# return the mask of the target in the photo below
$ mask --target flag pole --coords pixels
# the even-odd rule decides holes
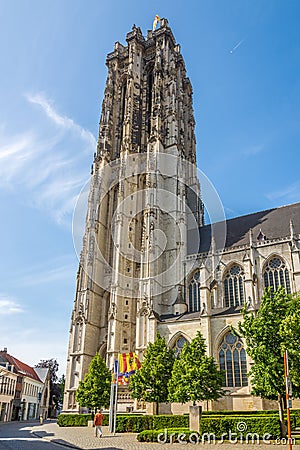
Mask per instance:
[[[113,427],[113,433],[115,436],[116,430],[116,425],[117,407],[118,389],[119,368],[119,355],[118,353],[118,358],[116,364],[116,380],[115,389],[114,408]]]
[[[109,419],[109,430],[112,434],[113,428],[113,419],[114,399],[115,386],[115,382],[113,382],[111,383],[110,400]],[[115,377],[115,374],[114,375]]]
[[[287,353],[287,349],[284,354],[284,367],[285,371],[286,389],[286,397],[287,415],[288,435],[288,437],[289,449],[292,450],[291,428],[291,423],[290,410],[292,401],[291,400],[291,386],[289,376],[288,351]]]

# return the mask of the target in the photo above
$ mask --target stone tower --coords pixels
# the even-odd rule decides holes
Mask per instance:
[[[139,27],[134,26],[126,36],[127,46],[116,42],[113,52],[107,55],[108,73],[100,121],[98,144],[93,163],[85,231],[77,279],[76,295],[72,314],[66,378],[66,393],[64,401],[64,411],[75,411],[79,409],[75,399],[75,394],[79,381],[83,379],[91,359],[98,351],[110,368],[119,352],[136,351],[141,358],[147,343],[154,340],[158,317],[163,314],[179,313],[186,307],[183,300],[184,268],[183,261],[187,251],[187,229],[192,226],[197,227],[203,224],[203,210],[196,173],[196,151],[191,83],[187,77],[183,58],[166,19],[162,19],[160,28],[153,32],[149,31],[145,39]]]

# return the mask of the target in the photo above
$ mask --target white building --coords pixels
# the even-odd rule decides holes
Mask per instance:
[[[21,420],[26,420],[37,419],[40,414],[40,405],[44,384],[39,378],[37,374],[33,373],[35,371],[28,371],[26,370],[23,377],[23,387],[21,397],[22,398],[21,403],[22,407],[20,416]]]

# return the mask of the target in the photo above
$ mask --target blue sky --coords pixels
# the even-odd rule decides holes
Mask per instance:
[[[1,241],[0,278],[0,306],[1,326],[0,345],[25,362],[35,364],[41,359],[57,357],[63,373],[65,365],[71,309],[73,304],[77,263],[71,232],[72,214],[76,198],[89,176],[97,136],[101,105],[106,76],[105,55],[112,50],[115,41],[125,42],[125,36],[134,23],[142,28],[144,35],[151,26],[155,14],[168,18],[176,39],[180,43],[194,91],[198,164],[219,192],[228,218],[299,201],[300,197],[299,153],[300,135],[300,2],[288,0],[189,0],[185,2],[177,0],[153,1],[48,0],[0,1],[0,52],[1,56],[0,87],[0,237]]]

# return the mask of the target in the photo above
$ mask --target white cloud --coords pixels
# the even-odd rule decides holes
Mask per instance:
[[[300,180],[297,181],[279,190],[272,192],[266,194],[266,196],[269,200],[273,201],[274,200],[282,199],[287,202],[290,202],[299,201],[300,193]]]
[[[43,94],[31,94],[26,96],[30,105],[34,104],[39,106],[45,115],[39,116],[41,120],[38,125],[31,121],[30,129],[25,132],[12,135],[7,132],[4,127],[0,127],[0,189],[16,190],[26,197],[26,202],[33,206],[46,211],[60,224],[70,224],[72,214],[78,194],[89,176],[89,172],[92,156],[96,148],[96,140],[92,133],[77,124],[70,118],[58,114]]]
[[[4,316],[9,315],[21,313],[23,312],[23,310],[19,304],[12,298],[4,294],[0,294],[0,316]]]
[[[81,137],[83,139],[89,142],[91,146],[96,147],[96,142],[95,138],[92,133],[74,122],[72,119],[65,116],[60,115],[56,112],[52,106],[50,100],[46,99],[44,93],[38,93],[36,94],[26,94],[27,100],[32,103],[40,106],[51,120],[58,125],[64,129],[68,130],[69,129],[74,131],[78,133]]]

